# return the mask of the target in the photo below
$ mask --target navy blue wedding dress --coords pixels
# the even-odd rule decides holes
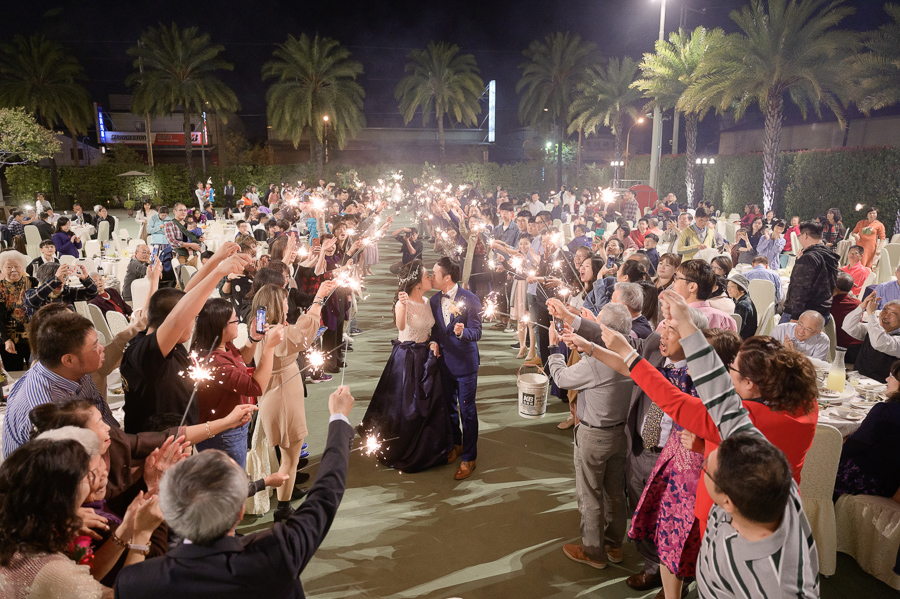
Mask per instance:
[[[448,410],[443,398],[438,360],[429,349],[428,339],[434,321],[428,302],[420,304],[409,301],[407,305],[406,326],[398,335],[399,339],[392,341],[393,350],[375,390],[360,427],[364,436],[375,435],[383,443],[376,456],[382,464],[404,472],[416,472],[446,463],[447,454],[453,445]]]

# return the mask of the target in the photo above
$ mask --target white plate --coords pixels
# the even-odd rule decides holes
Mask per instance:
[[[873,407],[877,402],[870,402],[863,400],[850,401],[850,405],[854,408],[860,409],[867,410]]]
[[[809,358],[810,361],[817,370],[825,369],[829,369],[831,365],[827,362],[816,358]]]
[[[833,412],[836,417],[852,421],[858,421],[863,419],[867,415],[863,412],[858,410],[850,410],[838,409]],[[845,413],[838,413],[839,411]]]
[[[835,395],[834,392],[821,387],[818,389],[819,393],[818,400],[821,403],[827,403],[834,404],[841,403],[842,401],[850,398],[856,396],[856,390],[851,385],[847,384],[843,392]],[[822,395],[827,392],[829,395]]]

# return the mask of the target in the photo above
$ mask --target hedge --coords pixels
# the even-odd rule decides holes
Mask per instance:
[[[59,167],[60,193],[86,205],[101,204],[116,207],[114,196],[121,202],[129,198],[150,195],[170,205],[177,201],[193,200],[194,183],[189,182],[187,169],[181,164],[166,164],[150,167],[140,164],[123,164],[110,161],[87,167]],[[467,182],[481,181],[483,190],[504,186],[511,196],[525,197],[536,190],[544,194],[555,189],[549,187],[555,179],[555,166],[549,163],[544,170],[541,163],[530,162],[507,165],[475,163],[447,165],[444,170],[445,183],[456,185]],[[209,167],[206,174],[219,192],[230,179],[238,192],[254,184],[259,189],[271,183],[295,185],[298,181],[315,182],[315,164]],[[420,179],[426,174],[432,178],[439,178],[438,168],[428,164],[390,164],[358,166],[328,163],[323,179],[349,186],[354,171],[357,178],[371,184],[401,171],[406,184],[416,177]],[[49,170],[33,165],[11,166],[5,171],[14,202],[32,201],[36,194],[50,188]],[[607,187],[613,175],[612,168],[583,165],[576,182],[574,167],[566,172],[566,178],[578,187]],[[150,176],[118,177],[119,173],[130,170],[146,171]]]
[[[849,227],[865,216],[855,210],[856,203],[874,204],[880,208],[880,219],[892,233],[900,201],[900,148],[853,148],[818,151],[782,153],[780,157],[776,204],[777,215],[798,215],[803,219],[819,216],[833,206],[840,209]],[[113,197],[151,195],[170,205],[177,201],[193,200],[193,186],[183,165],[171,164],[148,167],[142,164],[126,165],[110,161],[87,167],[60,167],[61,192],[87,205],[98,203],[113,206]],[[762,203],[762,154],[745,155],[718,156],[714,165],[697,167],[701,198],[727,213],[742,213],[745,203]],[[555,189],[555,164],[536,161],[504,165],[493,163],[470,163],[444,166],[444,181],[452,185],[481,180],[484,191],[504,186],[512,197],[525,197],[536,190],[544,194]],[[254,183],[259,189],[270,182],[294,184],[298,181],[311,182],[315,180],[315,164],[306,163],[290,165],[209,167],[207,173],[219,191],[230,178],[238,192]],[[387,164],[356,167],[333,162],[326,165],[325,180],[348,185],[353,171],[359,179],[371,183],[402,170],[405,184],[415,177],[438,177],[438,167],[428,164]],[[14,201],[32,201],[36,193],[50,188],[50,171],[33,165],[8,166],[6,174]],[[685,155],[664,155],[660,163],[659,188],[663,195],[672,192],[685,199]],[[568,167],[563,176],[571,185],[595,189],[609,186],[614,170],[607,166],[583,165],[576,181],[574,167]],[[650,156],[642,155],[629,160],[624,179],[648,179]],[[118,173],[137,169],[151,174],[146,177],[117,177]]]

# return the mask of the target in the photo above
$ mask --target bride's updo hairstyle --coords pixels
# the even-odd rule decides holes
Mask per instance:
[[[399,298],[399,293],[404,292],[408,294],[421,282],[426,273],[423,261],[419,259],[415,259],[401,268],[400,275],[398,282],[398,289],[395,294],[393,303],[394,311]]]

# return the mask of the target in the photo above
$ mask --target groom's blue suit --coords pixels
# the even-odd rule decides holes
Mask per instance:
[[[463,445],[462,461],[474,461],[477,456],[478,421],[475,400],[480,357],[477,344],[482,334],[481,312],[482,307],[477,295],[458,287],[454,304],[464,303],[464,307],[456,314],[451,314],[449,322],[445,322],[441,303],[443,294],[438,292],[429,299],[435,322],[431,335],[431,341],[438,343],[440,350],[439,364],[441,371],[444,396],[447,401],[452,424],[454,445]],[[457,322],[464,325],[462,336],[458,339],[453,330]],[[460,431],[460,413],[462,422],[462,431]]]

